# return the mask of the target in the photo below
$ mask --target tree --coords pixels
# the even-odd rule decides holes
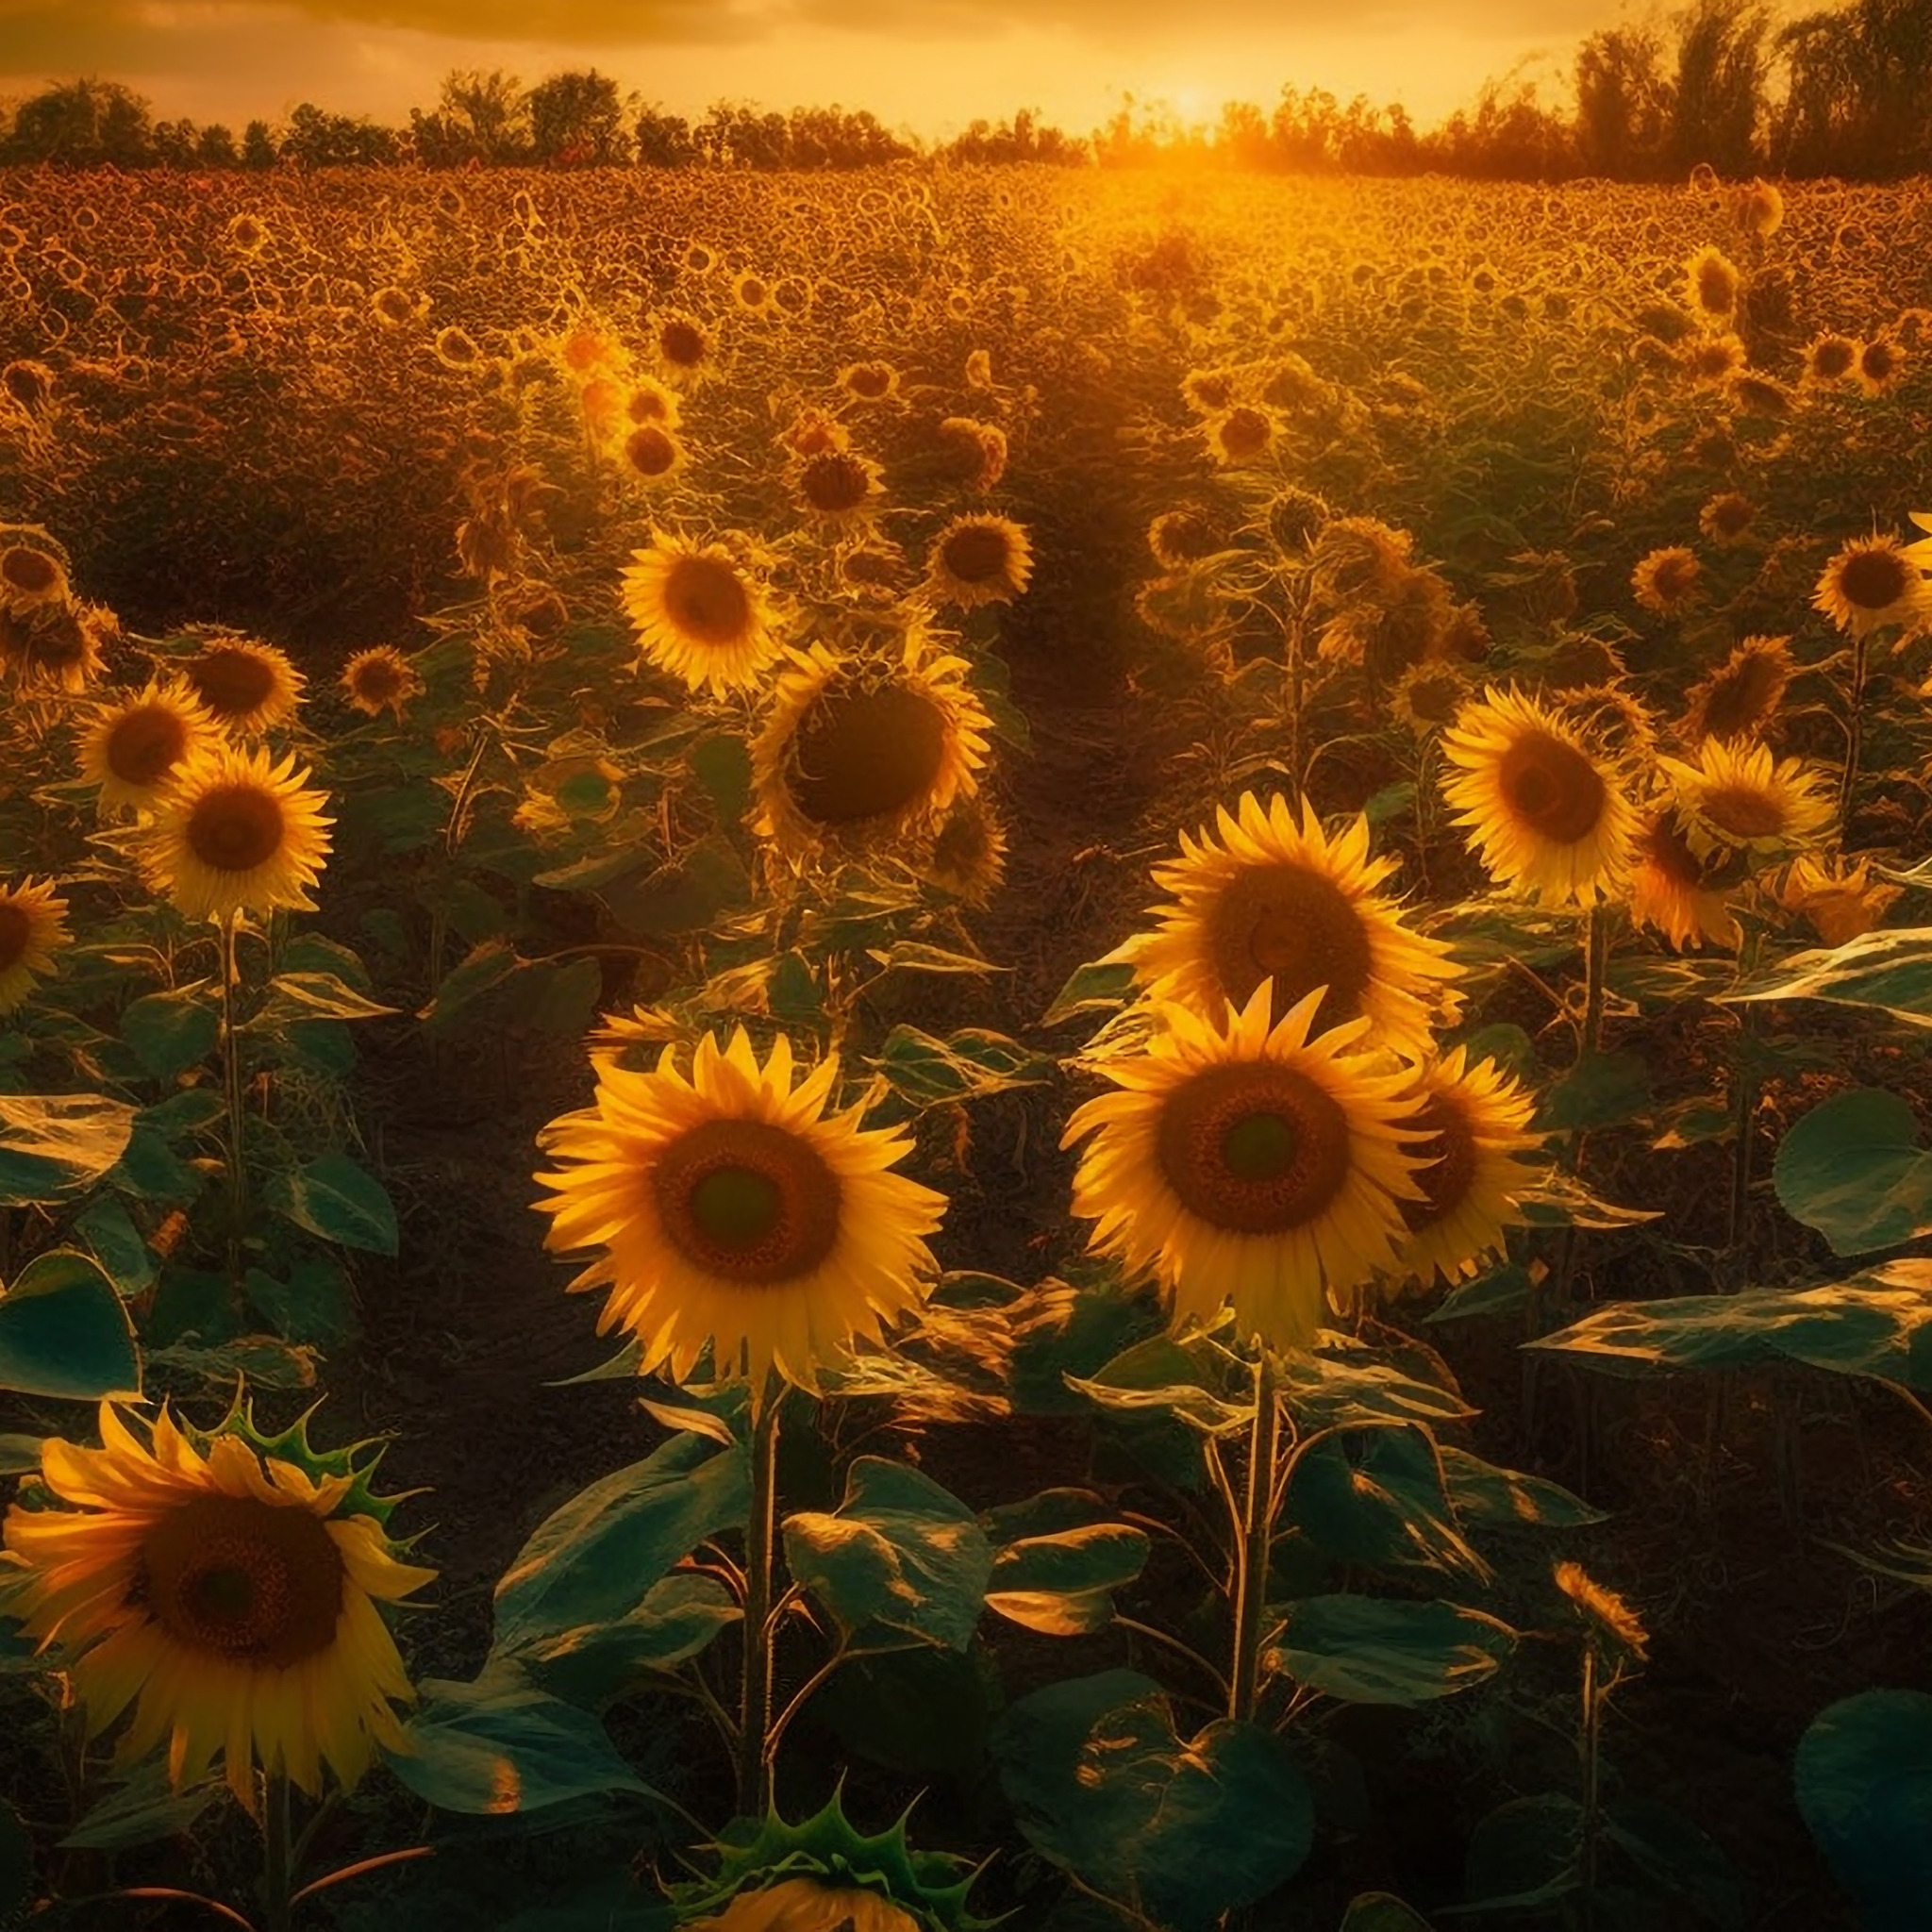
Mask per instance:
[[[637,108],[632,138],[636,160],[640,165],[669,168],[690,166],[699,158],[690,123],[683,117],[666,113],[656,103],[643,104]]]
[[[1773,160],[1788,172],[1892,179],[1932,166],[1932,114],[1925,104],[1932,95],[1932,8],[1924,0],[1857,0],[1842,11],[1808,15],[1783,27],[1774,43],[1788,73],[1785,96],[1772,122]]]
[[[202,128],[195,144],[195,160],[203,167],[233,167],[238,163],[239,158],[232,131],[225,125],[215,123]]]
[[[532,154],[537,160],[563,165],[614,165],[629,159],[630,139],[624,126],[624,107],[616,81],[592,70],[564,72],[548,77],[530,91],[525,101]]]
[[[1667,147],[1679,174],[1703,161],[1728,176],[1755,173],[1759,161],[1757,136],[1769,56],[1764,42],[1770,21],[1764,8],[1749,0],[1700,0],[1678,23],[1675,78]]]
[[[251,169],[266,169],[274,166],[278,157],[278,147],[274,131],[266,121],[258,118],[249,120],[244,129],[241,158],[242,166]]]
[[[452,70],[442,81],[437,117],[453,150],[452,161],[474,159],[493,164],[525,159],[529,150],[529,121],[527,100],[516,76],[493,69],[488,75],[478,71]]]
[[[280,158],[309,167],[343,165],[380,165],[396,160],[400,143],[395,132],[363,118],[331,113],[305,101],[292,110],[280,145]]]
[[[1585,41],[1577,55],[1575,142],[1584,167],[1591,173],[1620,180],[1662,178],[1671,169],[1667,148],[1674,90],[1661,70],[1662,50],[1657,34],[1646,27],[1617,27],[1600,30]]]
[[[150,107],[146,100],[119,83],[90,78],[56,85],[19,104],[2,158],[11,162],[53,161],[61,165],[139,167],[152,159]]]
[[[156,121],[150,131],[150,159],[154,164],[184,170],[194,164],[198,131],[191,119]]]

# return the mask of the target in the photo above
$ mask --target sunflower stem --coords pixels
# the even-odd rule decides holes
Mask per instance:
[[[264,1843],[264,1932],[289,1932],[292,1923],[292,1875],[290,1780],[286,1772],[278,1768],[264,1773],[262,1825]]]
[[[227,1125],[228,1224],[226,1257],[230,1288],[239,1310],[244,1290],[242,1248],[247,1206],[244,1155],[244,1093],[242,1051],[236,1021],[236,991],[239,979],[236,938],[239,914],[231,909],[221,916],[221,996],[220,1039]]]
[[[769,1372],[753,1427],[743,1611],[743,1667],[739,1733],[738,1807],[741,1816],[763,1818],[768,1807],[770,1792],[769,1764],[774,1677],[771,1615],[775,1536],[776,1454],[783,1390],[775,1374]]]
[[[1248,1457],[1245,1507],[1237,1527],[1234,1647],[1228,1681],[1228,1712],[1234,1722],[1251,1721],[1256,1707],[1259,1677],[1259,1654],[1274,1520],[1275,1465],[1279,1438],[1279,1405],[1273,1358],[1264,1342],[1259,1348],[1255,1368],[1255,1413]]]
[[[1749,1273],[1748,1198],[1753,1177],[1752,1128],[1758,1094],[1754,1048],[1758,1024],[1757,1007],[1745,1002],[1739,1008],[1739,1026],[1730,1071],[1732,1149],[1731,1183],[1727,1209],[1724,1277],[1720,1285],[1726,1292],[1741,1288]],[[1757,930],[1747,926],[1740,935],[1738,961],[1738,977],[1743,980],[1757,964]]]
[[[1864,695],[1869,666],[1870,637],[1858,636],[1853,639],[1851,649],[1851,675],[1847,698],[1847,714],[1844,726],[1845,753],[1838,800],[1838,811],[1841,839],[1848,833],[1856,786],[1861,756]]]
[[[1593,903],[1585,911],[1582,941],[1585,974],[1585,1002],[1579,1043],[1579,1059],[1593,1057],[1600,1051],[1605,1009],[1610,914],[1607,907]]]

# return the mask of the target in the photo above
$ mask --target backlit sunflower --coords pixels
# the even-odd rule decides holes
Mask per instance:
[[[1842,335],[1828,332],[1816,338],[1805,348],[1805,380],[1808,386],[1823,386],[1842,380],[1855,371],[1860,344]]]
[[[30,875],[16,886],[0,886],[0,1013],[10,1012],[24,1003],[40,978],[53,970],[56,954],[71,941],[65,924],[67,906],[51,879],[37,883]]]
[[[539,1142],[558,1166],[535,1177],[554,1193],[536,1205],[554,1218],[545,1243],[555,1252],[600,1250],[569,1289],[611,1288],[598,1328],[621,1325],[641,1342],[645,1366],[681,1380],[691,1374],[708,1342],[720,1376],[747,1376],[757,1400],[771,1371],[811,1390],[818,1371],[923,1302],[935,1264],[923,1238],[938,1228],[945,1197],[889,1170],[912,1147],[903,1129],[862,1129],[859,1106],[826,1113],[839,1071],[833,1055],[794,1086],[791,1042],[778,1035],[761,1067],[741,1026],[723,1048],[708,1035],[696,1045],[689,1076],[677,1069],[678,1048],[666,1046],[654,1072],[601,1064],[593,1106],[551,1122]]]
[[[420,675],[399,650],[390,645],[376,645],[355,652],[346,661],[341,676],[341,688],[352,708],[374,719],[387,708],[400,724],[405,705],[425,688]]]
[[[1700,599],[1702,566],[1693,552],[1683,546],[1667,546],[1652,550],[1634,566],[1631,575],[1632,593],[1639,604],[1659,614],[1675,614]]]
[[[102,645],[120,634],[112,611],[65,596],[60,601],[15,609],[0,599],[0,666],[14,675],[24,686],[49,688],[75,695],[85,692],[102,673]]]
[[[1780,882],[1776,896],[1781,907],[1807,919],[1826,947],[1838,947],[1876,928],[1893,902],[1902,895],[1902,887],[1872,879],[1866,858],[1851,862],[1841,858],[1824,859],[1807,854],[1797,858]]]
[[[1914,559],[1892,536],[1875,536],[1847,540],[1828,561],[1819,578],[1811,604],[1852,639],[1862,639],[1883,627],[1896,625],[1908,632],[1918,630],[1932,615],[1932,591]]]
[[[927,587],[936,602],[968,609],[1008,601],[1024,592],[1031,576],[1033,559],[1029,538],[1023,525],[992,513],[957,516],[935,539],[927,554]]]
[[[173,772],[189,758],[221,741],[217,725],[189,687],[178,680],[152,680],[140,694],[102,707],[77,744],[82,777],[98,786],[101,805],[149,810]]]
[[[1589,905],[1617,891],[1629,867],[1637,817],[1622,769],[1599,757],[1581,732],[1558,711],[1512,687],[1506,691],[1492,687],[1462,708],[1440,742],[1451,771],[1442,783],[1443,795],[1497,883],[1533,894],[1545,905]]]
[[[1730,912],[1726,886],[1714,881],[1713,874],[1725,870],[1722,857],[1715,865],[1692,849],[1677,813],[1667,806],[1650,814],[1638,835],[1635,862],[1631,873],[1629,911],[1633,925],[1655,928],[1677,951],[1698,946],[1707,940],[1724,947],[1736,947],[1740,935]]]
[[[1718,248],[1707,245],[1699,249],[1686,265],[1685,279],[1687,306],[1707,323],[1728,322],[1736,312],[1743,280],[1739,270]]]
[[[824,448],[801,458],[791,466],[791,480],[800,507],[827,525],[845,525],[871,514],[882,493],[880,467],[875,461],[849,449]]]
[[[778,680],[772,710],[751,750],[757,809],[753,827],[797,865],[827,847],[874,849],[935,824],[957,798],[974,795],[985,762],[991,721],[966,679],[966,660],[939,651],[917,626],[908,630],[897,659],[836,654],[821,642],[790,653],[791,666]]]
[[[869,402],[885,401],[896,392],[899,381],[898,371],[891,365],[880,360],[868,360],[846,365],[838,372],[837,386],[855,400]]]
[[[1698,525],[1700,534],[1722,547],[1727,547],[1742,541],[1757,514],[1756,507],[1748,497],[1738,491],[1723,491],[1707,499],[1699,510]]]
[[[1692,762],[1661,757],[1658,760],[1691,850],[1702,858],[1739,853],[1761,868],[1818,844],[1831,824],[1836,808],[1820,775],[1798,758],[1775,759],[1768,745],[1744,741],[1709,739],[1698,746]]]
[[[721,543],[702,544],[663,531],[654,531],[651,548],[636,550],[623,575],[622,600],[646,662],[682,679],[690,689],[719,693],[760,689],[764,673],[782,652],[765,592],[730,549]]]
[[[659,486],[677,475],[689,460],[683,444],[662,422],[644,421],[627,432],[618,445],[618,453],[627,477],[647,486]]]
[[[958,799],[941,824],[919,869],[922,878],[969,906],[983,907],[1003,881],[1007,842],[1007,832],[982,796]]]
[[[668,380],[680,386],[691,386],[712,372],[716,358],[716,345],[710,330],[696,318],[681,310],[666,310],[652,320],[650,343]]]
[[[1278,425],[1271,411],[1249,404],[1240,404],[1208,421],[1203,431],[1209,455],[1219,467],[1238,467],[1259,461],[1268,452],[1277,436]]]
[[[292,753],[275,762],[268,751],[222,746],[179,767],[156,800],[154,822],[144,829],[139,856],[149,883],[189,918],[225,919],[241,912],[264,914],[277,908],[314,910],[308,892],[316,883],[330,844],[325,792],[308,789],[308,771],[297,769]]]
[[[56,1507],[9,1508],[5,1524],[10,1605],[43,1649],[58,1646],[93,1737],[135,1707],[116,1758],[130,1766],[165,1739],[169,1774],[176,1789],[205,1777],[219,1752],[228,1786],[252,1811],[257,1762],[319,1798],[325,1769],[346,1789],[369,1767],[375,1745],[401,1749],[404,1736],[391,1706],[414,1695],[377,1603],[404,1600],[437,1574],[401,1561],[384,1532],[386,1511],[344,1454],[318,1457],[295,1431],[258,1451],[231,1423],[206,1438],[182,1429],[163,1407],[142,1442],[109,1403],[99,1410],[99,1450],[51,1438],[41,1442],[41,1484]]]
[[[1775,716],[1787,688],[1797,668],[1790,649],[1790,638],[1757,636],[1743,639],[1718,668],[1687,693],[1687,711],[1679,729],[1686,742],[1696,743],[1707,738],[1759,737]]]
[[[1267,983],[1217,1025],[1174,1004],[1158,1008],[1161,1027],[1144,1054],[1110,1060],[1101,1071],[1118,1088],[1078,1107],[1062,1136],[1062,1147],[1091,1134],[1074,1180],[1073,1213],[1097,1222],[1089,1242],[1095,1253],[1119,1257],[1130,1273],[1151,1268],[1172,1301],[1173,1321],[1210,1322],[1231,1301],[1242,1340],[1258,1334],[1272,1347],[1308,1347],[1324,1323],[1375,1271],[1391,1266],[1405,1231],[1398,1201],[1423,1199],[1405,1117],[1411,1071],[1380,1072],[1372,1058],[1349,1051],[1367,1029],[1361,1020],[1308,1037],[1321,994],[1310,993],[1273,1025]]]
[[[768,1887],[739,1891],[722,1910],[687,1922],[683,1932],[926,1932],[923,1922],[883,1894],[861,1887],[831,1884],[812,1875],[782,1878]]]
[[[1113,957],[1130,962],[1151,996],[1214,1019],[1228,1006],[1243,1007],[1264,980],[1273,982],[1273,1018],[1279,1020],[1314,993],[1323,1028],[1365,1018],[1365,1046],[1387,1046],[1416,1059],[1426,1055],[1436,1013],[1457,1004],[1443,987],[1458,971],[1441,943],[1407,929],[1397,907],[1375,890],[1398,866],[1393,858],[1371,858],[1367,816],[1359,814],[1332,841],[1304,798],[1298,819],[1287,797],[1277,793],[1264,805],[1244,791],[1234,813],[1217,809],[1218,840],[1205,828],[1197,841],[1181,832],[1181,859],[1156,867],[1153,881],[1177,902],[1160,910],[1158,930],[1129,939]]]
[[[15,614],[65,601],[70,593],[67,574],[60,557],[37,542],[10,540],[0,545],[0,604]]]
[[[1398,1274],[1419,1277],[1426,1286],[1438,1274],[1446,1284],[1474,1275],[1503,1248],[1507,1228],[1523,1221],[1515,1203],[1536,1175],[1521,1157],[1535,1141],[1529,1128],[1535,1098],[1488,1058],[1470,1067],[1460,1046],[1421,1070],[1410,1094],[1415,1110],[1404,1124],[1425,1133],[1407,1150],[1424,1162],[1412,1176],[1424,1197],[1396,1204],[1408,1232],[1395,1265]]]
[[[1858,351],[1855,373],[1860,390],[1869,396],[1880,395],[1894,388],[1900,379],[1906,358],[1898,342],[1881,335],[1862,344]]]
[[[240,637],[213,637],[179,667],[204,707],[224,729],[254,737],[290,719],[297,708],[305,679],[283,652],[274,646]]]

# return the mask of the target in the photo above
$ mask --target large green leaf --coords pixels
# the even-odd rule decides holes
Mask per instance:
[[[1878,1009],[1914,1026],[1932,1026],[1932,928],[1921,927],[1873,931],[1837,947],[1799,952],[1718,998],[1734,1003],[1805,998]]]
[[[514,1656],[540,1688],[587,1707],[600,1707],[703,1651],[725,1626],[741,1619],[741,1609],[722,1584],[710,1575],[675,1573],[651,1585],[637,1607],[621,1616],[531,1639],[498,1654]]]
[[[1081,1491],[1053,1489],[1018,1505],[989,1512],[981,1519],[997,1550],[985,1601],[987,1607],[1015,1623],[1049,1635],[1083,1635],[1106,1628],[1113,1617],[1112,1591],[1135,1580],[1145,1564],[1151,1539],[1137,1527],[1109,1520],[1100,1499]]]
[[[650,1794],[648,1789],[615,1751],[596,1716],[538,1690],[513,1666],[495,1660],[474,1684],[430,1679],[419,1686],[425,1701],[404,1726],[405,1749],[384,1754],[397,1778],[419,1797],[444,1809],[470,1814],[504,1814],[537,1809],[610,1791]]]
[[[853,1463],[839,1511],[795,1513],[784,1523],[785,1548],[791,1574],[833,1617],[854,1648],[909,1639],[962,1651],[973,1638],[993,1567],[993,1548],[971,1509],[949,1491],[908,1464],[864,1456]]]
[[[1339,1432],[1313,1444],[1297,1457],[1286,1492],[1283,1522],[1305,1534],[1320,1550],[1339,1560],[1382,1568],[1419,1567],[1482,1579],[1489,1575],[1488,1566],[1461,1532],[1433,1439],[1425,1428],[1414,1424],[1388,1424]]]
[[[131,1003],[121,1015],[121,1036],[149,1073],[167,1081],[201,1063],[214,1049],[220,1035],[220,993],[211,981],[199,981],[183,987],[152,993]]]
[[[1304,1598],[1285,1607],[1285,1624],[1272,1649],[1270,1663],[1305,1686],[1352,1703],[1412,1707],[1467,1690],[1491,1676],[1514,1647],[1516,1632],[1482,1612],[1443,1601],[1397,1601],[1340,1593]]]
[[[1136,976],[1132,966],[1124,963],[1094,962],[1081,966],[1066,981],[1040,1023],[1044,1027],[1057,1026],[1082,1015],[1117,1012],[1132,996]]]
[[[1495,1465],[1452,1444],[1436,1445],[1446,1487],[1458,1517],[1463,1523],[1572,1527],[1605,1521],[1605,1514],[1552,1481]]]
[[[1602,1307],[1566,1329],[1524,1344],[1527,1348],[1568,1355],[1586,1366],[1628,1373],[1660,1367],[1704,1370],[1747,1367],[1785,1358],[1844,1374],[1867,1374],[1932,1390],[1932,1259],[1903,1259],[1883,1264],[1840,1282],[1803,1290],[1752,1290],[1733,1296],[1692,1296]]]
[[[1172,1416],[1208,1435],[1225,1435],[1250,1428],[1255,1412],[1252,1385],[1237,1385],[1210,1343],[1198,1337],[1186,1345],[1164,1334],[1147,1338],[1116,1356],[1089,1377],[1065,1376],[1067,1386],[1110,1410]]]
[[[1860,1089],[1831,1097],[1807,1112],[1789,1129],[1776,1153],[1773,1178],[1779,1202],[1791,1216],[1824,1235],[1836,1254],[1855,1255],[1894,1246],[1932,1232],[1932,1154],[1918,1144],[1918,1126],[1910,1105],[1898,1094],[1882,1089]]]
[[[901,1100],[918,1109],[1050,1081],[1056,1075],[1055,1062],[1004,1035],[981,1029],[960,1029],[941,1040],[903,1023],[891,1027],[873,1063]]]
[[[248,1023],[250,1029],[270,1030],[292,1022],[324,1019],[345,1021],[372,1018],[395,1013],[399,1009],[375,1001],[330,971],[284,971],[269,981],[265,999]]]
[[[136,1112],[132,1106],[90,1093],[46,1096],[0,1093],[0,1208],[55,1202],[82,1191],[119,1162],[127,1146]]]
[[[550,1644],[629,1614],[675,1563],[713,1533],[743,1523],[749,1505],[748,1460],[742,1449],[719,1450],[698,1434],[680,1434],[664,1442],[651,1457],[608,1474],[581,1491],[540,1524],[495,1586],[495,1647],[506,1654]]]
[[[187,1833],[202,1811],[225,1789],[218,1780],[205,1779],[176,1790],[169,1778],[163,1759],[152,1758],[140,1765],[90,1808],[77,1826],[59,1841],[62,1849],[108,1851],[119,1850]]]
[[[1864,1932],[1922,1932],[1932,1921],[1932,1695],[1910,1690],[1874,1690],[1836,1702],[1816,1717],[1800,1740],[1795,1757],[1794,1777],[1797,1805],[1834,1874],[1857,1903]]]
[[[281,1170],[272,1175],[263,1191],[266,1204],[308,1232],[348,1247],[393,1257],[398,1253],[399,1236],[394,1205],[379,1182],[345,1154],[331,1152],[293,1168]]]
[[[23,1393],[79,1400],[140,1394],[141,1362],[127,1312],[110,1279],[92,1257],[77,1250],[44,1252],[28,1263],[0,1295],[0,1387]]]
[[[1041,1856],[1075,1873],[1089,1886],[1177,1932],[1208,1932],[1224,1913],[1265,1897],[1299,1871],[1312,1844],[1313,1807],[1305,1778],[1289,1745],[1262,1726],[1222,1719],[1185,1740],[1176,1734],[1165,1695],[1134,1673],[1112,1672],[1050,1686],[1010,1707],[996,1728],[994,1750],[1022,1829]]]

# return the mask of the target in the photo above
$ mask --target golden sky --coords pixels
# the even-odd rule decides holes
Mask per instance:
[[[451,68],[503,69],[528,85],[565,68],[592,66],[672,111],[695,116],[721,97],[782,108],[808,103],[871,108],[886,125],[941,139],[979,115],[997,121],[1028,105],[1077,134],[1102,124],[1126,95],[1170,101],[1185,119],[1208,118],[1224,98],[1272,105],[1284,83],[1404,104],[1424,126],[1472,100],[1485,79],[1521,67],[1552,99],[1562,92],[1577,40],[1616,16],[1614,0],[0,0],[0,94],[20,98],[50,81],[90,74],[129,84],[164,115],[241,125],[257,116],[276,122],[300,101],[404,125],[410,106],[431,107]]]

